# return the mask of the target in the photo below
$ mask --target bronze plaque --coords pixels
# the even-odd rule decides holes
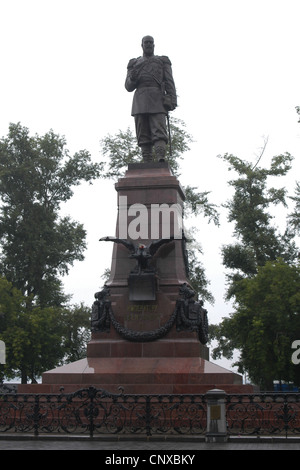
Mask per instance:
[[[143,273],[139,275],[130,273],[128,280],[129,290],[129,301],[147,301],[156,300],[156,294],[155,275],[152,273]]]
[[[220,420],[221,418],[221,406],[219,405],[211,405],[210,408],[210,416],[211,420]]]

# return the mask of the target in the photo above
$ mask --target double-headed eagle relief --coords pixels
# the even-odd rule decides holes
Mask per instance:
[[[141,243],[134,245],[133,242],[115,237],[108,236],[100,238],[100,241],[109,241],[121,244],[127,248],[130,253],[129,257],[136,259],[137,263],[137,267],[135,271],[140,275],[145,272],[151,272],[155,269],[149,266],[149,260],[151,260],[161,246],[174,240],[174,237],[160,239],[152,242],[148,246]]]

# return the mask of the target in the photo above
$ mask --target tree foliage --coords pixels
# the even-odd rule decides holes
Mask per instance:
[[[263,168],[227,154],[223,158],[229,165],[229,169],[235,171],[237,178],[228,182],[234,189],[233,198],[224,205],[228,210],[228,220],[234,223],[234,235],[238,241],[222,247],[223,263],[229,271],[227,298],[234,301],[234,312],[219,324],[211,326],[211,337],[218,341],[218,345],[213,351],[214,359],[222,355],[232,359],[234,350],[238,350],[241,354],[236,364],[241,372],[246,372],[255,383],[266,389],[272,389],[274,380],[288,380],[300,384],[300,374],[291,361],[291,345],[294,339],[300,338],[300,273],[297,258],[297,248],[294,240],[295,231],[290,229],[292,225],[298,223],[297,208],[292,216],[288,217],[283,233],[272,223],[273,217],[269,211],[280,203],[287,209],[287,192],[285,188],[268,187],[269,178],[285,176],[291,168],[292,156],[287,153],[272,158],[269,168]]]
[[[189,281],[193,289],[201,300],[209,302],[210,304],[214,304],[214,297],[208,288],[210,283],[206,276],[204,267],[202,263],[199,258],[203,253],[201,245],[197,240],[197,231],[195,227],[193,227],[187,231],[186,238],[186,245],[188,264],[188,275]]]
[[[26,297],[9,282],[4,278],[0,278],[0,294],[1,302],[0,307],[1,311],[0,322],[0,339],[6,344],[6,362],[2,374],[9,378],[20,377],[23,383],[27,383],[28,377],[34,382],[36,377],[40,376],[42,372],[57,365],[64,355],[61,338],[62,332],[59,326],[60,322],[60,311],[56,308],[51,307],[45,308],[36,307],[32,308],[28,312]]]
[[[213,353],[214,359],[223,356],[231,359],[235,348],[240,351],[240,357],[236,364],[241,373],[247,372],[251,380],[263,389],[272,390],[274,380],[280,380],[291,381],[300,386],[300,375],[299,366],[294,365],[291,360],[292,351],[291,346],[293,341],[300,338],[300,270],[299,265],[290,265],[279,258],[277,261],[267,261],[264,266],[259,267],[256,275],[251,278],[246,278],[239,281],[239,288],[236,293],[236,308],[229,318],[225,318],[221,324],[214,328],[214,335],[219,344]]]
[[[0,258],[0,272],[19,289],[22,293],[42,306],[59,305],[63,299],[59,276],[66,274],[75,260],[82,260],[85,247],[85,231],[82,225],[67,217],[59,218],[60,204],[70,199],[73,193],[73,187],[78,185],[83,181],[91,181],[100,175],[101,166],[92,163],[88,151],[81,151],[71,157],[68,152],[65,139],[56,134],[51,130],[43,136],[30,136],[28,129],[18,124],[10,124],[8,137],[0,139],[0,195],[2,202],[0,209],[0,240],[2,247]]]
[[[72,307],[46,307],[34,306],[29,310],[27,306],[27,298],[9,282],[4,278],[0,278],[0,339],[6,344],[6,363],[0,371],[0,384],[4,376],[8,378],[20,377],[23,384],[27,383],[28,379],[34,382],[40,377],[44,371],[51,369],[63,363],[78,360],[86,355],[86,344],[89,338],[89,313],[87,307],[78,304]]]
[[[84,256],[86,233],[83,226],[69,217],[60,217],[59,212],[61,204],[69,200],[73,194],[73,188],[84,181],[90,182],[99,177],[102,169],[101,164],[92,163],[90,155],[85,149],[70,156],[66,146],[65,138],[56,134],[51,130],[42,136],[31,136],[27,128],[18,123],[9,125],[9,134],[0,140],[0,240],[1,244],[0,259],[0,270],[2,290],[1,300],[0,335],[6,345],[7,361],[5,368],[5,376],[10,377],[20,376],[25,384],[29,378],[34,381],[46,370],[53,368],[62,362],[82,357],[83,346],[88,334],[89,314],[84,306],[67,306],[68,297],[64,295],[60,277],[66,274],[75,260],[82,260]]]
[[[201,215],[208,220],[208,223],[212,222],[219,227],[219,214],[218,209],[216,205],[210,202],[208,197],[210,193],[209,191],[199,192],[196,187],[192,187],[188,185],[184,187],[184,191],[186,199],[184,205],[184,213],[185,217],[188,217],[193,214],[193,215],[197,216]]]
[[[289,225],[291,230],[295,231],[296,234],[300,235],[300,182],[296,182],[295,194],[289,198],[291,199],[295,202],[295,206],[292,213],[288,215],[288,219]]]
[[[61,318],[62,326],[62,332],[64,355],[64,363],[73,362],[86,357],[86,346],[90,338],[90,308],[81,303],[63,309]]]
[[[286,188],[268,188],[268,180],[272,177],[284,177],[291,168],[291,163],[293,159],[289,153],[272,158],[269,169],[259,167],[228,154],[222,157],[229,165],[229,170],[235,171],[238,177],[228,182],[234,189],[234,194],[231,200],[224,204],[228,211],[228,221],[234,223],[234,235],[238,241],[222,247],[223,264],[234,273],[228,275],[229,286],[228,293],[228,299],[234,295],[236,282],[243,277],[256,275],[258,266],[262,266],[268,261],[276,260],[280,256],[289,263],[296,258],[296,247],[293,241],[294,235],[287,224],[284,233],[280,233],[279,229],[271,223],[274,216],[270,214],[270,209],[280,204],[287,208],[286,197]]]

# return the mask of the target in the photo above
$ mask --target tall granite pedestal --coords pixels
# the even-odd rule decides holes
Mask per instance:
[[[164,163],[130,164],[125,176],[115,185],[118,196],[118,215],[116,229],[116,237],[148,246],[149,244],[165,237],[172,240],[162,244],[150,260],[145,273],[138,272],[137,259],[131,256],[125,244],[106,241],[100,243],[113,243],[111,275],[107,285],[110,293],[105,298],[109,307],[106,311],[111,314],[104,326],[94,329],[91,340],[87,346],[87,358],[43,373],[42,386],[44,392],[57,392],[62,385],[66,392],[91,385],[116,393],[121,385],[126,393],[157,393],[161,394],[194,393],[203,393],[211,389],[218,388],[229,392],[252,391],[243,385],[241,376],[210,362],[208,348],[200,342],[198,332],[179,327],[174,315],[180,294],[180,290],[183,285],[190,287],[187,271],[185,245],[181,229],[181,211],[184,198],[184,193],[177,178],[171,174],[168,164]],[[102,224],[103,236],[109,235]]]

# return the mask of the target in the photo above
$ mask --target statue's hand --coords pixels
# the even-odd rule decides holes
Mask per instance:
[[[130,74],[130,79],[135,82],[136,80],[137,82],[138,76],[138,71],[135,69],[133,69]]]
[[[164,98],[163,103],[166,110],[167,111],[172,111],[176,108],[176,104],[173,101],[172,97],[169,95],[164,95]]]

